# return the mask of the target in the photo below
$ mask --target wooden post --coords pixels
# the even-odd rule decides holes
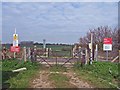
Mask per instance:
[[[88,51],[89,50],[85,49],[85,56],[86,54],[85,59],[85,66],[87,64],[88,60]]]
[[[2,44],[0,40],[0,60],[2,60]]]
[[[14,58],[16,58],[16,52],[14,52]]]
[[[24,47],[24,61],[26,62],[27,61],[26,58],[26,47]]]
[[[120,49],[119,51],[119,64],[120,62]]]
[[[96,43],[95,55],[95,59],[97,62],[98,58],[98,45]]]
[[[37,48],[38,47],[34,46],[34,61],[38,60],[37,59]]]
[[[30,60],[31,55],[30,57],[31,50],[30,52],[30,46],[28,49],[28,59]]]

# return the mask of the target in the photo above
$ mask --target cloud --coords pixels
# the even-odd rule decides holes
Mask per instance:
[[[12,37],[11,37],[14,32],[14,28],[16,27],[20,37],[21,37],[20,40],[34,40],[41,41],[41,39],[46,38],[50,41],[53,42],[63,42],[72,43],[76,42],[79,38],[81,36],[85,35],[85,34],[89,29],[90,28],[94,28],[102,25],[102,26],[106,25],[111,26],[113,27],[117,25],[117,20],[118,14],[117,7],[118,9],[117,3],[110,2],[104,3],[87,2],[89,3],[81,2],[74,2],[67,3],[63,2],[59,3],[51,2],[43,2],[35,3],[37,2],[32,3],[28,2],[19,3],[17,2],[11,3],[3,2],[2,12],[3,14],[2,19],[3,17],[3,41],[6,42],[10,42],[12,41]],[[58,36],[57,37],[57,38],[54,37]]]

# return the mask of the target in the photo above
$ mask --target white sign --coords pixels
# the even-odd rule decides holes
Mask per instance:
[[[112,44],[103,44],[103,50],[107,51],[111,51],[112,49]]]
[[[18,46],[18,40],[14,40],[16,41],[13,41],[13,46]]]
[[[18,46],[18,34],[13,34],[13,46]]]

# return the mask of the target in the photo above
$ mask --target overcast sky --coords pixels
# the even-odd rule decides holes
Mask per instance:
[[[42,42],[43,39],[46,39],[47,42],[52,43],[74,43],[78,42],[80,37],[85,35],[89,30],[89,29],[93,29],[100,26],[109,26],[113,28],[117,26],[118,22],[118,3],[116,2],[103,2],[105,3],[99,2],[66,2],[68,3],[62,2],[36,2],[21,2],[23,3],[17,2],[3,2],[2,5],[2,42],[5,43],[12,43],[12,38],[14,31],[15,27],[19,36],[19,42],[21,41],[32,40],[36,42]]]

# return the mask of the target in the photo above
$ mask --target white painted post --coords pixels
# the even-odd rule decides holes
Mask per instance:
[[[24,47],[24,61],[26,62],[27,61],[26,58],[26,47]]]
[[[46,57],[48,57],[48,48],[46,48]]]
[[[93,55],[93,50],[92,52],[93,48],[93,33],[91,31],[91,55],[90,60],[90,64],[92,64],[93,58],[92,59]]]

